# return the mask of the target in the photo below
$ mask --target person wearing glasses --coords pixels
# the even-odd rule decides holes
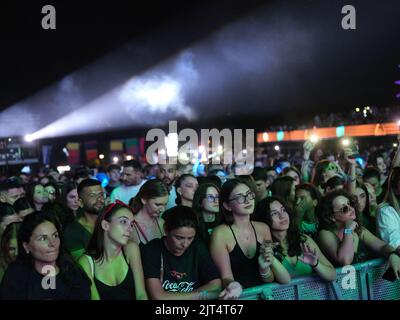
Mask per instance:
[[[215,227],[221,224],[222,219],[222,215],[220,214],[219,199],[219,194],[220,190],[215,184],[211,183],[204,183],[200,184],[195,193],[193,199],[193,208],[197,215],[199,220],[199,236],[209,247],[211,234]]]
[[[91,287],[91,300],[147,300],[147,294],[145,288],[140,252],[138,245],[133,242],[129,242],[130,235],[134,227],[133,220],[133,212],[131,208],[117,199],[116,202],[107,206],[99,216],[96,222],[93,234],[88,245],[86,253],[80,257],[79,262],[92,282]]]
[[[195,212],[190,207],[179,205],[165,211],[163,216],[165,220],[164,228],[165,236],[160,239],[154,239],[145,245],[141,247],[144,274],[147,290],[151,299],[156,300],[207,300],[216,299],[221,291],[221,281],[219,272],[213,261],[207,248],[203,242],[196,238],[196,234],[198,229],[198,220]]]
[[[338,164],[332,161],[330,161],[326,159],[319,161],[316,165],[314,169],[312,178],[311,182],[318,188],[321,193],[324,193],[323,185],[331,178],[335,176],[339,176],[345,179],[346,175]]]
[[[256,220],[264,222],[270,227],[273,243],[265,244],[273,247],[274,257],[289,273],[291,277],[305,276],[316,272],[323,280],[332,281],[336,278],[336,270],[320,250],[318,246],[311,237],[302,232],[292,210],[282,198],[276,196],[272,196],[264,199],[257,204],[254,215]]]
[[[347,192],[343,190],[338,190],[327,194],[322,200],[319,212],[319,217],[320,229],[318,237],[319,246],[323,252],[333,264],[337,267],[356,263],[364,261],[371,257],[371,253],[378,256],[382,256],[388,258],[389,264],[398,276],[400,276],[400,257],[394,248],[375,236],[367,229],[360,224],[361,219],[355,199]]]
[[[84,253],[92,235],[97,218],[105,206],[105,193],[101,185],[100,181],[93,179],[84,179],[78,186],[79,205],[83,208],[83,214],[79,216],[76,220],[68,225],[65,230],[65,243],[66,247],[74,258],[77,260]]]
[[[226,182],[222,187],[220,195],[220,204],[224,219],[224,223],[214,229],[211,238],[210,252],[221,274],[223,287],[220,297],[223,299],[236,299],[240,297],[243,288],[251,287],[263,284],[265,282],[271,282],[275,280],[282,283],[286,283],[290,281],[290,276],[286,270],[280,266],[278,261],[272,257],[272,253],[271,248],[263,247],[263,243],[272,240],[269,227],[263,222],[250,221],[250,217],[253,213],[255,205],[255,193],[250,190],[249,186],[240,180],[233,179]]]
[[[160,238],[164,235],[163,226],[164,221],[161,217],[162,212],[163,213],[168,202],[168,191],[166,185],[161,180],[153,179],[145,182],[140,189],[137,195],[133,198],[131,200],[129,204],[132,208],[134,213],[134,227],[130,238],[139,245],[148,243],[150,241],[156,238]]]

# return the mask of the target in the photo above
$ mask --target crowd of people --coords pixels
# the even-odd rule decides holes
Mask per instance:
[[[391,154],[377,149],[363,164],[357,161],[354,149],[345,147],[339,155],[326,154],[309,140],[303,146],[301,162],[279,161],[268,167],[257,164],[249,175],[244,175],[233,167],[209,164],[200,175],[191,165],[174,164],[144,165],[136,160],[125,161],[122,166],[112,164],[106,170],[108,181],[101,181],[89,170],[83,169],[61,175],[54,169],[41,170],[37,176],[24,173],[4,179],[0,184],[0,299],[163,300],[186,300],[239,299],[244,289],[272,282],[286,284],[296,277],[315,274],[327,282],[336,280],[335,268],[382,256],[399,280],[400,276],[400,150]]]

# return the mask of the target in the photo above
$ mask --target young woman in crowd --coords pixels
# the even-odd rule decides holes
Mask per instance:
[[[12,262],[7,269],[4,275],[0,291],[2,299],[19,300],[73,300],[90,299],[90,282],[81,268],[65,253],[62,234],[61,227],[57,219],[51,214],[40,212],[36,212],[33,214],[26,216],[21,225],[18,235],[18,255],[16,261]],[[48,287],[42,285],[46,283]]]
[[[362,262],[368,259],[372,254],[388,258],[389,264],[400,276],[400,258],[395,254],[395,249],[383,241],[372,234],[369,230],[362,226],[360,222],[361,218],[356,204],[356,200],[347,192],[343,190],[338,190],[328,194],[323,198],[319,212],[320,229],[318,238],[320,247],[323,252],[335,266],[342,266]]]
[[[370,192],[374,192],[372,186],[369,191],[368,188],[365,184],[361,183],[357,183],[355,189],[353,193],[357,202],[358,210],[360,214],[361,224],[373,234],[376,235],[376,216],[375,218],[376,210],[376,196],[375,199],[375,203],[371,203],[371,199]],[[372,194],[372,202],[374,197]]]
[[[332,161],[326,160],[322,160],[317,163],[314,169],[313,176],[311,181],[315,186],[319,188],[320,192],[323,193],[323,187],[326,182],[331,178],[335,176],[339,176],[343,178],[343,180],[346,176],[346,175],[338,164]]]
[[[162,213],[163,213],[168,202],[168,191],[164,183],[160,180],[156,179],[152,179],[145,182],[141,187],[137,195],[131,199],[130,204],[134,213],[134,227],[131,235],[131,239],[138,244],[145,244],[154,239],[155,238],[160,238],[164,235],[163,230],[163,225],[164,221],[161,217]]]
[[[193,202],[193,208],[196,213],[198,217],[199,223],[199,230],[198,234],[200,238],[204,240],[208,247],[209,246],[211,234],[214,228],[220,224],[222,220],[222,215],[220,214],[219,199],[219,194],[220,190],[215,184],[209,183],[205,183],[199,185],[194,195]]]
[[[192,203],[194,195],[195,192],[198,186],[198,182],[196,178],[196,177],[191,174],[183,174],[177,178],[175,184],[176,196],[177,196],[175,201],[177,205],[184,205],[190,207],[192,207]]]
[[[392,169],[392,170],[388,179],[388,191],[386,197],[385,196],[386,201],[379,205],[377,212],[376,220],[377,226],[377,231],[381,239],[382,239],[393,247],[396,248],[398,253],[400,253],[400,194],[400,167],[396,167]]]
[[[165,235],[162,239],[154,239],[147,244],[141,247],[144,274],[147,290],[151,299],[158,300],[203,300],[216,299],[221,291],[221,282],[219,272],[211,258],[206,246],[203,242],[195,239],[198,227],[197,217],[192,208],[180,205],[167,210],[164,215],[165,223],[164,225]]]
[[[224,224],[215,228],[211,238],[210,250],[213,258],[221,274],[224,290],[221,296],[227,299],[238,298],[241,294],[243,288],[256,286],[268,282],[276,281],[282,283],[286,283],[290,281],[290,277],[285,268],[281,265],[277,259],[273,259],[272,254],[271,246],[266,244],[271,242],[271,234],[269,228],[265,223],[259,222],[251,222],[250,217],[254,211],[255,201],[255,195],[246,184],[237,179],[233,179],[226,182],[223,186],[220,194],[220,198],[221,209],[224,215]]]
[[[28,188],[27,197],[30,202],[36,211],[41,211],[44,204],[48,202],[49,201],[47,192],[45,190],[43,185],[39,183],[36,182],[29,185]]]
[[[122,202],[117,200],[115,203],[108,205],[97,219],[94,232],[87,248],[87,253],[80,258],[79,262],[92,282],[91,287],[91,300],[146,300],[147,296],[144,283],[143,272],[139,248],[137,244],[133,242],[128,243],[133,227],[133,210]]]
[[[3,277],[4,273],[8,266],[11,262],[15,261],[18,253],[18,243],[17,239],[18,233],[21,223],[22,222],[13,222],[6,227],[1,238],[0,245],[0,282]]]
[[[288,176],[292,177],[295,181],[295,186],[299,185],[300,184],[302,180],[301,179],[301,174],[299,170],[296,167],[292,166],[290,167],[288,167],[284,168],[281,174],[281,176]]]
[[[272,234],[272,240],[278,244],[275,250],[275,258],[279,260],[289,273],[291,277],[303,276],[311,274],[315,272],[323,279],[329,281],[333,281],[336,277],[335,269],[321,251],[312,238],[300,232],[299,228],[295,221],[291,208],[279,197],[273,196],[265,199],[258,204],[255,211],[255,216],[257,220],[264,222],[269,226]]]

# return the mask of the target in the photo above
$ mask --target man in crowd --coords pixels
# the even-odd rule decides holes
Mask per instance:
[[[76,260],[83,254],[84,254],[93,232],[97,217],[101,212],[105,205],[105,192],[101,185],[100,181],[93,179],[85,179],[78,186],[79,203],[84,212],[78,219],[67,226],[64,237],[65,239],[65,246]]]
[[[114,201],[119,200],[127,204],[129,204],[130,199],[136,196],[139,191],[141,186],[145,183],[146,180],[142,179],[142,168],[139,162],[135,160],[130,160],[123,163],[122,184],[114,189],[111,194],[110,199],[111,202],[116,202]]]

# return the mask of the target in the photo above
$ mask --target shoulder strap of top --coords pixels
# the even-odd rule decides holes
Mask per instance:
[[[231,229],[231,225],[228,225],[232,233],[236,243],[238,243],[238,242],[236,238],[235,234],[232,228]]]
[[[133,222],[136,230],[137,227],[138,232],[137,230],[138,234],[140,231],[140,233],[146,242],[147,244],[148,240],[143,230],[139,224],[136,220],[133,220]],[[140,236],[139,239],[140,241]]]
[[[93,279],[94,277],[94,262],[92,257],[88,255],[86,255],[87,258],[89,262],[91,268],[91,272]]]
[[[254,226],[252,222],[250,222],[254,232],[256,240],[256,243],[258,243],[257,234]]]

